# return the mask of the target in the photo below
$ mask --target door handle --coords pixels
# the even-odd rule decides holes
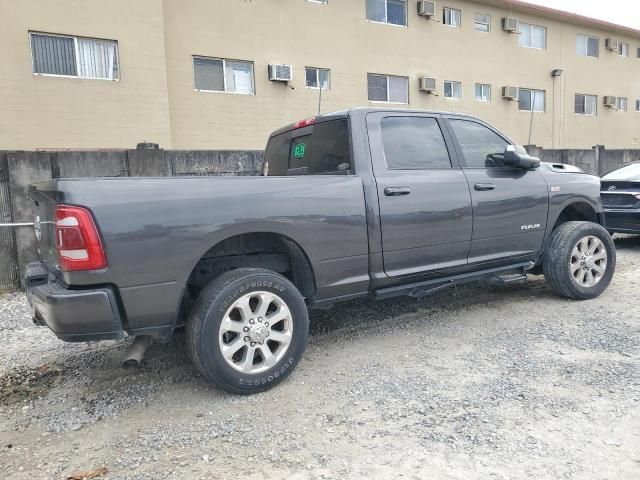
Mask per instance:
[[[387,187],[383,189],[386,196],[395,196],[406,195],[410,194],[410,190],[411,191],[409,187]]]
[[[490,183],[476,183],[473,188],[477,191],[484,191],[493,190],[495,189],[495,185]]]

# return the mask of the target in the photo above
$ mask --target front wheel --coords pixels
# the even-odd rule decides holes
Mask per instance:
[[[610,234],[606,229],[596,223],[588,222],[572,221],[560,225],[553,232],[543,258],[543,269],[546,280],[552,291],[564,297],[581,300],[594,298],[600,295],[608,286],[614,274],[616,261],[616,255],[615,246]]]
[[[222,274],[203,289],[199,295],[187,323],[187,344],[194,364],[206,379],[227,391],[234,393],[249,394],[267,390],[286,378],[298,363],[306,347],[308,332],[308,312],[303,298],[295,286],[283,276],[268,270],[248,268],[242,268]]]

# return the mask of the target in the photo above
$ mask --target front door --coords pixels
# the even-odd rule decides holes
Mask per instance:
[[[380,112],[367,115],[367,126],[379,201],[384,270],[389,277],[417,274],[465,265],[470,244],[472,223],[470,195],[466,178],[456,162],[452,160],[448,149],[454,147],[445,141],[442,121],[438,115]]]
[[[548,210],[548,185],[539,170],[528,170],[503,166],[500,161],[500,156],[494,154],[502,154],[509,142],[498,133],[484,124],[473,120],[460,118],[448,118],[447,120],[454,138],[463,170],[469,184],[473,206],[473,232],[469,258],[469,264],[511,258],[532,256],[541,249],[545,233]]]

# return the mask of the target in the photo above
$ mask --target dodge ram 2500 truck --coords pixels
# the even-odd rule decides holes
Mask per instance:
[[[528,271],[543,273],[551,290],[567,298],[590,299],[604,292],[615,270],[616,252],[604,222],[599,179],[566,164],[542,164],[498,130],[478,119],[464,115],[423,111],[356,108],[301,121],[274,132],[267,141],[262,176],[169,178],[58,179],[32,186],[29,193],[36,205],[36,227],[41,261],[27,266],[26,285],[36,324],[46,325],[63,341],[88,341],[145,335],[165,340],[184,324],[189,352],[197,369],[210,381],[231,392],[250,393],[264,390],[285,379],[305,351],[309,323],[307,309],[363,297],[381,299],[398,295],[421,296],[454,284],[485,278],[525,278]]]

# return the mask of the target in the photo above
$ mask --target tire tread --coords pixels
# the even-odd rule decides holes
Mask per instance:
[[[251,275],[280,275],[270,270],[257,268],[241,268],[223,273],[205,286],[199,294],[192,308],[186,324],[186,344],[189,355],[198,372],[218,387],[228,392],[238,394],[251,394],[260,392],[271,388],[275,383],[266,385],[262,388],[243,389],[230,385],[219,376],[215,370],[206,369],[199,352],[198,346],[201,342],[201,326],[212,304],[218,302],[225,294],[226,287]],[[295,367],[295,363],[291,368]]]
[[[602,231],[604,242],[612,259],[607,267],[609,269],[615,269],[615,247],[607,231],[599,225],[591,222],[579,221],[569,221],[558,226],[553,232],[550,241],[545,250],[542,263],[545,279],[550,289],[557,294],[564,297],[577,300],[592,298],[597,295],[586,295],[575,287],[566,264],[566,255],[573,247],[576,240],[575,234],[578,230],[596,227]],[[608,285],[610,278],[604,286],[604,289]],[[609,236],[608,242],[605,236]]]

